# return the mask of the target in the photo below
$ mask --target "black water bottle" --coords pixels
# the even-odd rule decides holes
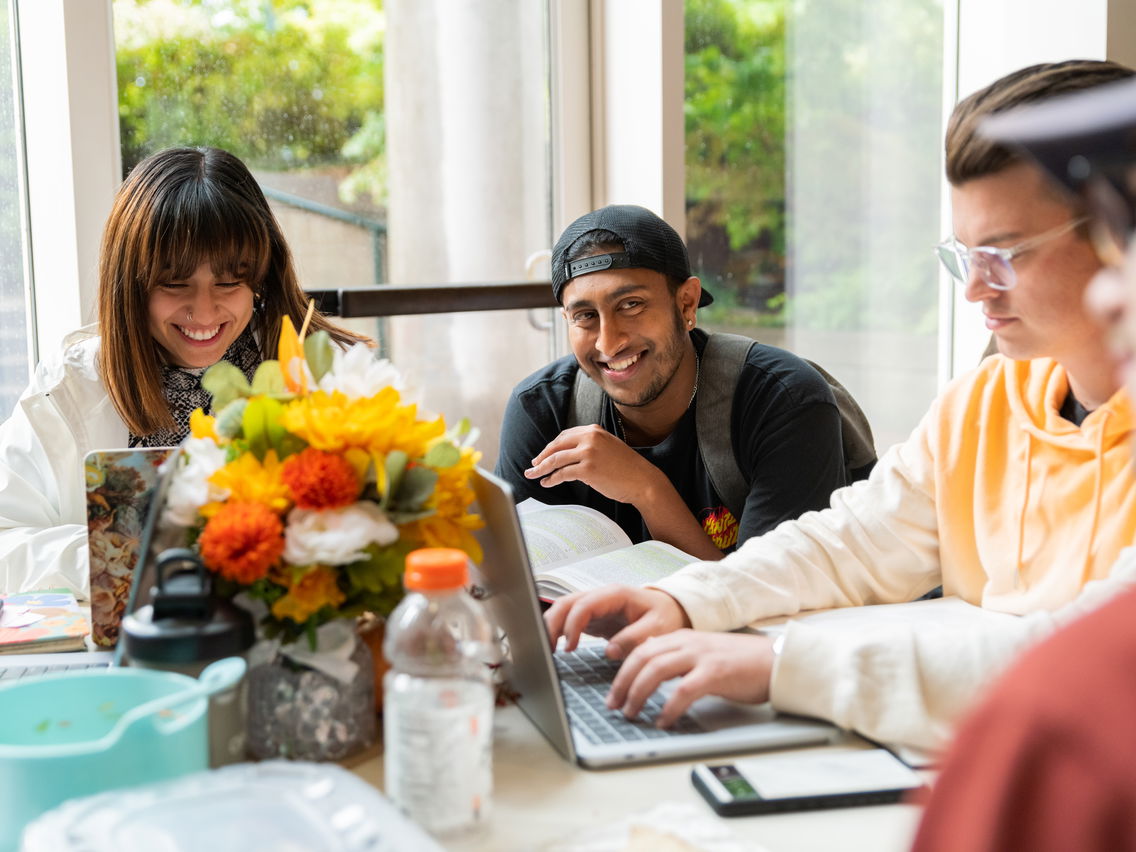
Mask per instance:
[[[251,615],[227,600],[211,595],[211,578],[197,554],[191,550],[179,548],[162,551],[156,565],[157,586],[152,590],[152,604],[141,608],[123,618],[122,631],[125,655],[131,666],[169,671],[196,677],[210,663],[229,656],[245,656],[256,638]],[[245,757],[247,702],[245,683],[243,678],[235,686],[211,697],[208,717],[210,765],[214,767],[242,761]]]

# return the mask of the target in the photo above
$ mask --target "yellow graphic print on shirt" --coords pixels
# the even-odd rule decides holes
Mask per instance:
[[[718,549],[724,550],[735,545],[737,541],[739,532],[739,525],[737,520],[725,506],[720,506],[716,508],[703,510],[701,520],[703,529]]]

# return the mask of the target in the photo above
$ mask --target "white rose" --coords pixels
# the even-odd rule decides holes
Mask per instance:
[[[181,526],[193,526],[197,521],[199,508],[209,502],[222,500],[228,497],[228,491],[207,482],[210,476],[225,465],[225,450],[211,438],[189,438],[184,443],[166,497],[163,521]]]
[[[395,367],[386,359],[377,359],[372,349],[362,343],[357,343],[346,350],[334,349],[332,368],[321,379],[318,385],[321,390],[330,393],[337,390],[352,398],[364,398],[373,396],[387,386],[402,390],[402,378]]]
[[[376,503],[361,501],[342,509],[316,510],[294,509],[289,513],[285,533],[284,560],[294,565],[322,564],[327,565],[344,565],[366,558],[363,548],[371,544],[387,545],[397,540],[399,532]]]

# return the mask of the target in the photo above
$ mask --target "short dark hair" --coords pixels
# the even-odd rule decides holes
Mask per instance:
[[[971,180],[996,173],[1025,160],[1021,152],[979,134],[977,130],[983,118],[1024,104],[1062,94],[1090,88],[1134,76],[1136,71],[1113,61],[1071,60],[1065,62],[1037,64],[1011,73],[960,101],[953,111],[947,127],[945,145],[947,179],[955,187]]]

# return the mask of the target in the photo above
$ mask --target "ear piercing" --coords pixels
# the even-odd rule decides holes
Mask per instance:
[[[693,326],[693,320],[689,320],[688,318],[687,323],[688,328]]]

